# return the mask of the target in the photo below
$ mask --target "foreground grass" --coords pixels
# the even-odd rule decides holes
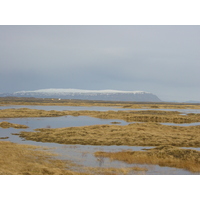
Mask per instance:
[[[177,126],[167,126],[159,124],[153,123],[137,123],[135,124],[130,124],[125,126],[115,125],[97,125],[80,127],[58,128],[53,129],[49,128],[35,129],[35,132],[28,132],[22,131],[19,136],[28,140],[38,141],[43,142],[51,142],[63,144],[71,144],[94,145],[118,145],[141,146],[148,146],[171,145],[181,147],[200,147],[200,126],[183,127]]]
[[[18,129],[30,128],[28,126],[19,124],[15,124],[4,121],[2,122],[0,122],[0,127],[3,128],[12,128],[10,127]]]
[[[107,157],[113,160],[123,161],[130,164],[134,163],[141,164],[154,164],[162,166],[174,167],[179,168],[185,169],[194,172],[200,172],[200,152],[195,150],[185,149],[181,149],[177,147],[171,146],[160,146],[153,149],[151,149],[144,151],[132,151],[110,152],[96,152],[95,155],[97,157]]]
[[[57,160],[52,158],[53,154],[46,151],[42,150],[38,147],[30,145],[22,145],[9,142],[5,141],[0,141],[0,174],[3,175],[70,175],[81,174],[76,172],[67,169],[67,167],[71,164],[60,160]]]
[[[39,147],[31,145],[22,145],[13,143],[6,141],[0,141],[0,175],[115,175],[138,174],[144,174],[147,169],[138,167],[118,168],[85,167],[73,164],[68,161],[58,160],[51,157],[55,155]],[[71,169],[74,168],[74,170]]]
[[[108,168],[97,167],[95,168],[91,167],[87,167],[86,169],[85,167],[85,171],[89,173],[89,174],[98,175],[129,175],[131,174],[138,175],[136,174],[141,175],[145,175],[146,171],[148,171],[148,169],[147,168],[139,167],[131,167],[115,168],[112,167]]]
[[[183,123],[200,122],[200,114],[194,114],[180,115],[180,113],[175,111],[158,111],[154,110],[140,111],[87,111],[89,110],[81,111],[57,111],[53,110],[49,111],[33,109],[23,108],[19,108],[21,109],[8,109],[0,110],[0,118],[15,118],[36,117],[55,117],[71,115],[74,116],[88,116],[103,119],[119,119],[124,120],[128,122],[166,122]]]

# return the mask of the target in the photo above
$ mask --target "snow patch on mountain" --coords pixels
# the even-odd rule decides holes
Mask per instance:
[[[49,89],[43,89],[28,91],[20,91],[12,93],[6,96],[26,97],[45,98],[72,99],[93,100],[114,101],[134,101],[153,102],[160,102],[161,100],[155,95],[149,92],[139,91],[129,91],[113,90],[107,89],[109,90],[92,90],[72,89],[59,89],[51,88]]]
[[[48,89],[42,89],[30,91],[22,91],[14,92],[14,94],[18,94],[33,93],[45,93],[52,94],[56,94],[60,93],[58,94],[64,93],[62,94],[73,93],[92,93],[109,94],[122,93],[139,94],[143,94],[147,93],[150,94],[149,92],[139,91],[128,91],[112,90],[90,90],[74,89],[59,89],[52,88]]]

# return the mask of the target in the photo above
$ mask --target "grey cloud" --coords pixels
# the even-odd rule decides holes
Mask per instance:
[[[73,88],[90,89],[110,89],[139,90],[150,91],[169,100],[172,98],[175,100],[187,100],[189,96],[200,101],[199,90],[200,81],[199,78],[200,70],[199,66],[200,46],[200,26],[0,26],[0,67],[1,71],[0,76],[0,84],[4,86],[0,88],[0,92],[14,91],[26,88],[35,89],[55,87],[65,88],[69,87]]]

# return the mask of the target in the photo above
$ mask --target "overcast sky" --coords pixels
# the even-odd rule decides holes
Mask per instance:
[[[200,100],[200,26],[127,26],[122,26],[0,26],[0,93],[27,90],[31,90],[51,88],[99,89],[108,89],[151,92],[157,95],[161,100],[168,101],[174,101]]]

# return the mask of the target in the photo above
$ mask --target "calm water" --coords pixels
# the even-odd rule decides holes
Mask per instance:
[[[197,122],[193,123],[179,123],[181,124],[175,123],[161,123],[159,124],[170,126],[195,126],[200,125],[200,122]]]
[[[177,111],[183,114],[180,115],[190,114],[188,113],[200,114],[200,109],[148,109],[144,108],[146,109],[132,109],[135,110],[139,110],[137,111],[142,110],[149,110],[164,111]]]
[[[123,120],[113,119],[103,119],[95,118],[87,116],[73,116],[67,115],[69,116],[55,117],[51,117],[31,118],[14,118],[4,119],[0,119],[0,122],[5,121],[7,121],[11,123],[21,124],[26,125],[30,127],[30,129],[43,128],[57,128],[70,127],[85,126],[101,124],[111,124],[111,122],[118,122],[120,126],[121,125],[125,125],[129,124],[129,123]]]

